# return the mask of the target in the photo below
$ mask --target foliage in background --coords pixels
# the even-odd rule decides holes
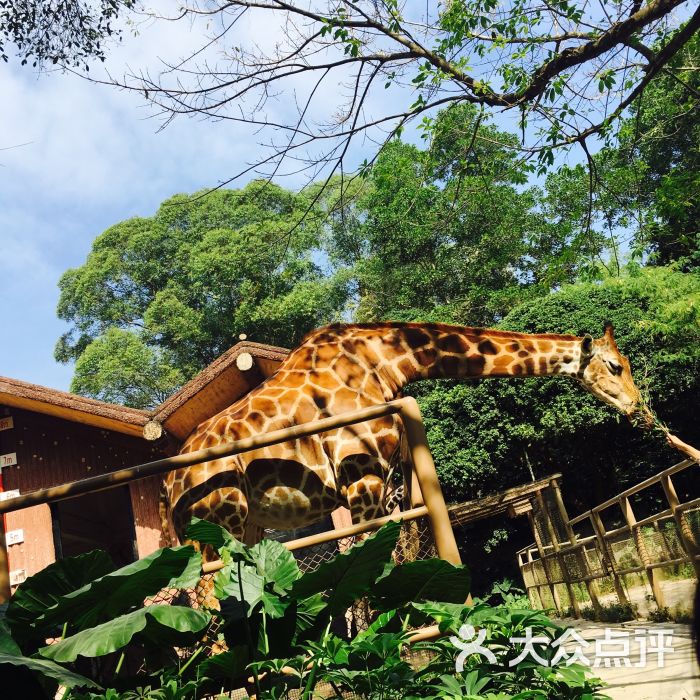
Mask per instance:
[[[435,121],[433,139],[426,149],[398,141],[387,144],[372,168],[356,201],[333,219],[327,246],[331,261],[352,280],[357,321],[394,320],[438,320],[467,325],[493,325],[521,300],[547,292],[555,285],[574,280],[580,264],[561,261],[562,252],[584,263],[592,254],[585,242],[570,239],[571,230],[545,210],[540,189],[526,186],[528,172],[514,150],[518,138],[489,125],[472,105],[461,105],[444,110]]]
[[[565,492],[576,511],[591,507],[611,494],[646,477],[651,469],[671,462],[675,457],[660,440],[632,428],[624,418],[583,390],[573,379],[572,378],[485,379],[479,382],[422,384],[415,387],[426,422],[428,435],[443,486],[451,499],[472,498],[528,481],[532,470],[537,478],[559,471],[564,474]],[[677,432],[692,442],[700,437],[693,410],[700,388],[700,276],[663,267],[641,268],[631,265],[623,276],[568,286],[556,293],[519,306],[506,317],[499,327],[521,332],[586,333],[601,335],[604,321],[612,320],[620,351],[629,356],[637,383],[646,390],[653,409]]]
[[[670,64],[671,70],[662,72],[632,105],[615,138],[591,158],[591,174],[584,165],[566,167],[548,177],[547,186],[562,214],[583,236],[608,241],[619,258],[627,246],[653,264],[665,265],[677,261],[686,271],[700,266],[700,86],[700,34],[696,34]],[[609,263],[613,272],[620,270],[614,257]]]
[[[598,697],[601,684],[584,666],[568,663],[565,654],[555,661],[556,642],[565,631],[534,610],[506,583],[493,591],[504,602],[493,605],[478,599],[469,607],[463,605],[471,582],[466,568],[437,559],[395,565],[392,560],[401,525],[395,521],[315,570],[302,574],[292,554],[281,543],[265,540],[251,548],[241,544],[219,526],[195,519],[187,533],[193,540],[215,547],[225,566],[214,577],[212,608],[196,610],[176,604],[143,603],[160,590],[194,586],[199,577],[201,558],[192,546],[159,550],[147,558],[116,571],[99,551],[55,563],[20,585],[0,623],[0,679],[5,685],[12,674],[25,673],[34,684],[24,697],[33,700],[53,698],[58,683],[67,686],[66,700],[193,700],[245,686],[261,700],[312,699],[324,685],[324,697],[342,698],[344,693],[369,700],[431,699],[466,696],[493,700],[514,697],[539,697],[581,699]],[[454,672],[458,650],[448,638],[415,644],[414,649],[434,652],[429,661],[411,666],[405,656],[411,624],[437,622],[444,633],[460,634],[466,624],[484,629],[484,646],[498,658],[495,664],[479,654],[467,655],[464,671]],[[344,629],[347,607],[361,598],[373,622],[350,639]],[[548,641],[535,647],[548,663],[527,658],[515,660],[523,645],[510,639],[522,636],[528,626],[536,638]],[[59,637],[53,644],[45,645],[46,637]],[[213,642],[221,653],[210,655]]]
[[[341,281],[326,277],[314,257],[319,237],[318,222],[310,216],[299,222],[309,203],[308,198],[265,183],[253,182],[241,190],[219,190],[205,195],[178,195],[164,202],[153,217],[129,219],[110,228],[97,238],[84,266],[66,271],[60,282],[59,317],[70,322],[73,328],[60,339],[55,354],[59,361],[77,360],[72,390],[102,399],[142,407],[153,406],[236,342],[240,333],[275,345],[293,346],[307,331],[334,317],[346,297]]]

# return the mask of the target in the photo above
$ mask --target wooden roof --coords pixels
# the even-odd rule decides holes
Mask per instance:
[[[149,419],[149,412],[141,410],[104,402],[10,378],[0,377],[0,405],[20,408],[61,418],[71,421],[81,423],[132,435],[142,435],[143,427]]]
[[[229,406],[272,374],[289,353],[287,349],[244,341],[232,347],[156,408],[150,411],[113,404],[9,378],[0,377],[0,405],[20,408],[130,435],[142,436],[144,427],[149,421],[158,421],[177,441],[182,441],[202,421]]]
[[[151,419],[161,423],[168,433],[183,441],[198,424],[232,404],[242,396],[260,384],[276,370],[289,353],[287,349],[245,341],[237,344],[223,354],[159,406],[151,413]],[[237,361],[246,354],[252,357],[253,363],[250,369],[242,370],[239,365],[246,367],[244,363]]]
[[[452,525],[463,525],[478,520],[494,516],[507,511],[512,515],[518,515],[531,509],[530,500],[537,492],[549,487],[552,481],[561,479],[561,474],[557,473],[530,483],[510,488],[498,493],[477,499],[447,506]]]

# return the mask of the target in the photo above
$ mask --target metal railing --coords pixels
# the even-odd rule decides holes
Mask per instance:
[[[658,473],[574,518],[568,519],[556,478],[551,481],[550,499],[538,492],[538,510],[531,520],[536,542],[518,551],[518,562],[527,591],[533,604],[541,608],[555,607],[561,615],[567,612],[566,597],[572,613],[580,617],[580,605],[587,597],[597,613],[601,608],[601,583],[607,582],[621,604],[629,606],[631,602],[626,577],[641,573],[646,578],[654,601],[660,610],[668,605],[661,584],[660,569],[682,565],[691,565],[696,578],[700,578],[700,497],[681,503],[672,480],[673,476],[690,469],[698,469],[698,464],[688,459]],[[659,484],[669,507],[637,521],[632,502],[632,497]],[[619,506],[624,525],[607,530],[602,516],[610,517],[608,510]],[[581,535],[574,529],[589,528],[592,534]],[[585,585],[585,597],[579,584]]]
[[[427,520],[438,556],[455,564],[461,563],[449,516],[428,444],[418,404],[413,397],[406,397],[383,404],[200,450],[161,459],[129,468],[31,492],[0,502],[0,515],[37,505],[53,503],[86,494],[110,489],[151,476],[165,474],[173,470],[301,438],[392,415],[399,415],[402,421],[413,468],[410,488],[412,510],[340,529],[317,534],[285,543],[290,550],[301,550],[371,532],[390,520],[417,521],[423,517]],[[0,604],[6,601],[11,593],[4,527],[0,516]],[[210,573],[221,567],[219,562],[204,563],[203,574]]]

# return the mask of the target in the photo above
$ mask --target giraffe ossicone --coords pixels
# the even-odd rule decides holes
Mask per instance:
[[[619,353],[610,324],[606,324],[603,337],[516,333],[497,330],[424,323],[377,323],[328,326],[309,333],[272,376],[236,403],[199,425],[182,445],[184,453],[394,400],[405,385],[421,379],[567,375],[579,381],[589,392],[632,418],[640,411],[641,396],[633,381],[628,359]],[[322,434],[170,472],[165,481],[165,493],[174,528],[181,542],[190,519],[194,516],[218,523],[242,540],[248,524],[260,528],[293,529],[318,521],[340,506],[349,507],[354,522],[362,522],[385,514],[389,478],[399,465],[402,426],[398,417],[390,416]]]

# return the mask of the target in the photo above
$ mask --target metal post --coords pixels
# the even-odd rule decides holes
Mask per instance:
[[[628,497],[624,497],[619,500],[619,504],[623,513],[625,519],[632,532],[634,542],[639,555],[640,560],[645,568],[647,577],[651,586],[652,592],[658,607],[661,608],[665,607],[664,597],[657,577],[657,573],[651,566],[651,558],[646,547],[640,527],[637,526],[637,521],[632,508],[631,503]]]
[[[669,475],[666,475],[661,478],[661,483],[670,506],[678,531],[680,541],[692,564],[695,570],[696,578],[700,579],[700,562],[698,558],[700,551],[691,529],[687,521],[683,518],[683,514],[679,507],[680,503],[674,486]]]
[[[551,485],[558,510],[570,543],[573,547],[577,545],[577,538],[569,519],[568,513],[565,506],[559,485],[556,479],[552,479]],[[601,609],[598,597],[598,591],[596,581],[587,579],[585,582],[594,610],[599,613]],[[580,548],[577,547],[575,554],[580,567],[586,577],[592,573],[589,568],[587,559],[584,556]]]
[[[428,446],[427,439],[418,404],[413,397],[407,397],[398,401],[401,407],[400,413],[407,439],[415,474],[426,506],[438,554],[441,558],[454,564],[462,564],[444,497],[439,482],[433,459]]]

